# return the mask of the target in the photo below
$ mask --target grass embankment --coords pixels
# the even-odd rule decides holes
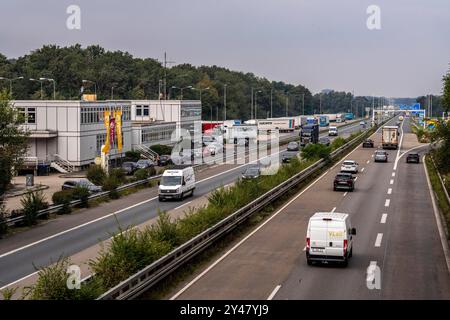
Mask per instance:
[[[427,169],[432,187],[438,203],[439,208],[444,217],[447,229],[447,237],[450,241],[450,205],[448,201],[443,187],[440,181],[437,171],[436,167],[435,167],[430,155],[427,155],[425,159]],[[448,186],[447,189],[448,191]]]

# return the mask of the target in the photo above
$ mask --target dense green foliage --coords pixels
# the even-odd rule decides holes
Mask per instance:
[[[129,161],[136,162],[141,158],[141,152],[135,150],[125,151],[125,157],[126,157],[125,161]]]
[[[250,73],[239,72],[216,66],[202,66],[196,67],[189,64],[180,64],[167,69],[167,99],[181,99],[181,87],[193,86],[195,89],[184,89],[183,99],[199,99],[201,90],[203,109],[203,119],[224,119],[224,89],[227,84],[227,119],[249,119],[251,112],[251,92],[262,91],[257,94],[257,116],[262,119],[270,114],[272,101],[274,117],[301,114],[303,110],[307,113],[347,112],[351,111],[360,114],[364,107],[371,105],[371,101],[363,97],[353,99],[350,93],[332,91],[314,95],[304,86],[269,80]],[[109,52],[96,44],[83,48],[78,44],[67,47],[61,47],[53,45],[47,45],[17,59],[9,60],[0,54],[0,75],[6,77],[22,76],[26,79],[33,78],[48,77],[56,80],[57,99],[79,99],[81,94],[82,79],[96,81],[98,99],[110,99],[113,87],[114,99],[158,99],[160,80],[164,80],[164,69],[161,62],[151,58],[142,59],[133,57],[130,53],[119,51]],[[19,79],[13,85],[14,99],[40,99],[40,88],[39,83]],[[44,83],[44,98],[52,98],[53,90],[52,82]],[[95,88],[93,84],[85,83],[84,93],[93,93]],[[7,87],[8,83],[3,81],[0,85]]]
[[[106,177],[106,173],[101,166],[97,165],[92,165],[88,168],[86,178],[96,185],[100,186],[102,185],[104,180]]]
[[[63,207],[59,210],[58,214],[69,214],[71,211],[70,203],[73,199],[73,190],[64,190],[53,193],[52,198],[52,200],[53,204],[58,205],[63,205]]]
[[[172,151],[172,147],[171,146],[161,145],[154,145],[149,148],[160,155],[171,155]]]
[[[323,145],[324,144],[312,144],[312,143],[307,145],[302,149],[301,153],[303,158],[307,160],[317,159],[320,158],[325,159],[329,157],[331,152],[331,147]]]
[[[0,203],[2,200],[5,192],[12,179],[13,168],[18,169],[22,161],[21,158],[26,152],[27,148],[27,134],[20,126],[23,122],[24,119],[13,109],[9,101],[10,96],[4,91],[0,93]]]
[[[443,88],[442,103],[442,107],[446,112],[450,111],[450,71],[448,71],[443,77]]]
[[[46,201],[45,196],[42,191],[37,191],[35,192],[29,192],[24,195],[21,199],[21,203],[23,208],[23,211],[27,225],[31,225],[36,223],[38,211],[48,208],[48,204]]]

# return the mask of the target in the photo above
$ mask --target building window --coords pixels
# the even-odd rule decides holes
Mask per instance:
[[[147,105],[143,106],[143,116],[149,116],[149,107],[150,106]]]
[[[20,107],[22,108],[17,108],[19,115],[23,120],[25,124],[36,124],[36,108],[26,107]]]
[[[138,105],[137,107],[136,105],[136,116],[142,116],[142,106]]]

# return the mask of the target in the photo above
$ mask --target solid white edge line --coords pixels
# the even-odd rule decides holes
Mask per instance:
[[[438,230],[446,261],[448,270],[449,274],[450,272],[450,257],[449,253],[450,251],[448,243],[442,223],[440,216],[439,209],[438,209],[432,188],[429,176],[425,162],[425,155],[423,158],[423,164],[427,180],[427,182],[431,199],[436,222],[437,224]]]
[[[281,287],[281,285],[277,285],[267,299],[268,300],[272,300],[273,298],[279,290]]]
[[[400,158],[400,153],[402,145],[404,134],[403,130],[404,120],[401,124],[400,128],[401,134],[400,140],[397,153],[396,158],[394,165],[393,170],[396,170],[397,168],[398,162]]]
[[[319,177],[303,190],[300,192],[292,199],[282,207],[248,235],[220,257],[215,261],[196,277],[172,297],[168,300],[175,300],[201,278],[212,269],[219,263],[234,251],[240,246],[248,239],[252,236],[262,228],[273,219],[287,207],[304,193],[317,183],[320,180],[330,171],[328,170]]]
[[[387,213],[383,213],[380,221],[381,224],[385,224],[387,219],[387,215],[388,217]]]
[[[38,273],[40,271],[37,271],[33,273],[23,277],[8,284],[0,288],[0,290],[2,290],[17,283],[22,281]]]
[[[382,240],[383,236],[383,233],[378,233],[375,241],[375,247],[380,247],[381,245]]]

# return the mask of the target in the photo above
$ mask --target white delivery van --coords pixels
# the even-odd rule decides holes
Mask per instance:
[[[338,130],[336,126],[330,126],[329,128],[328,135],[331,136],[338,136]]]
[[[352,228],[349,215],[344,213],[318,212],[310,218],[307,229],[306,242],[306,259],[309,266],[314,262],[340,262],[346,267],[348,263],[348,259],[352,257],[353,241],[353,236],[356,235],[356,229]]]
[[[159,183],[159,189],[158,191],[159,201],[166,199],[177,199],[182,200],[186,194],[193,195],[195,188],[195,177],[194,170],[192,166],[184,166],[180,165],[178,166],[174,166],[173,168],[165,170],[163,174]]]

